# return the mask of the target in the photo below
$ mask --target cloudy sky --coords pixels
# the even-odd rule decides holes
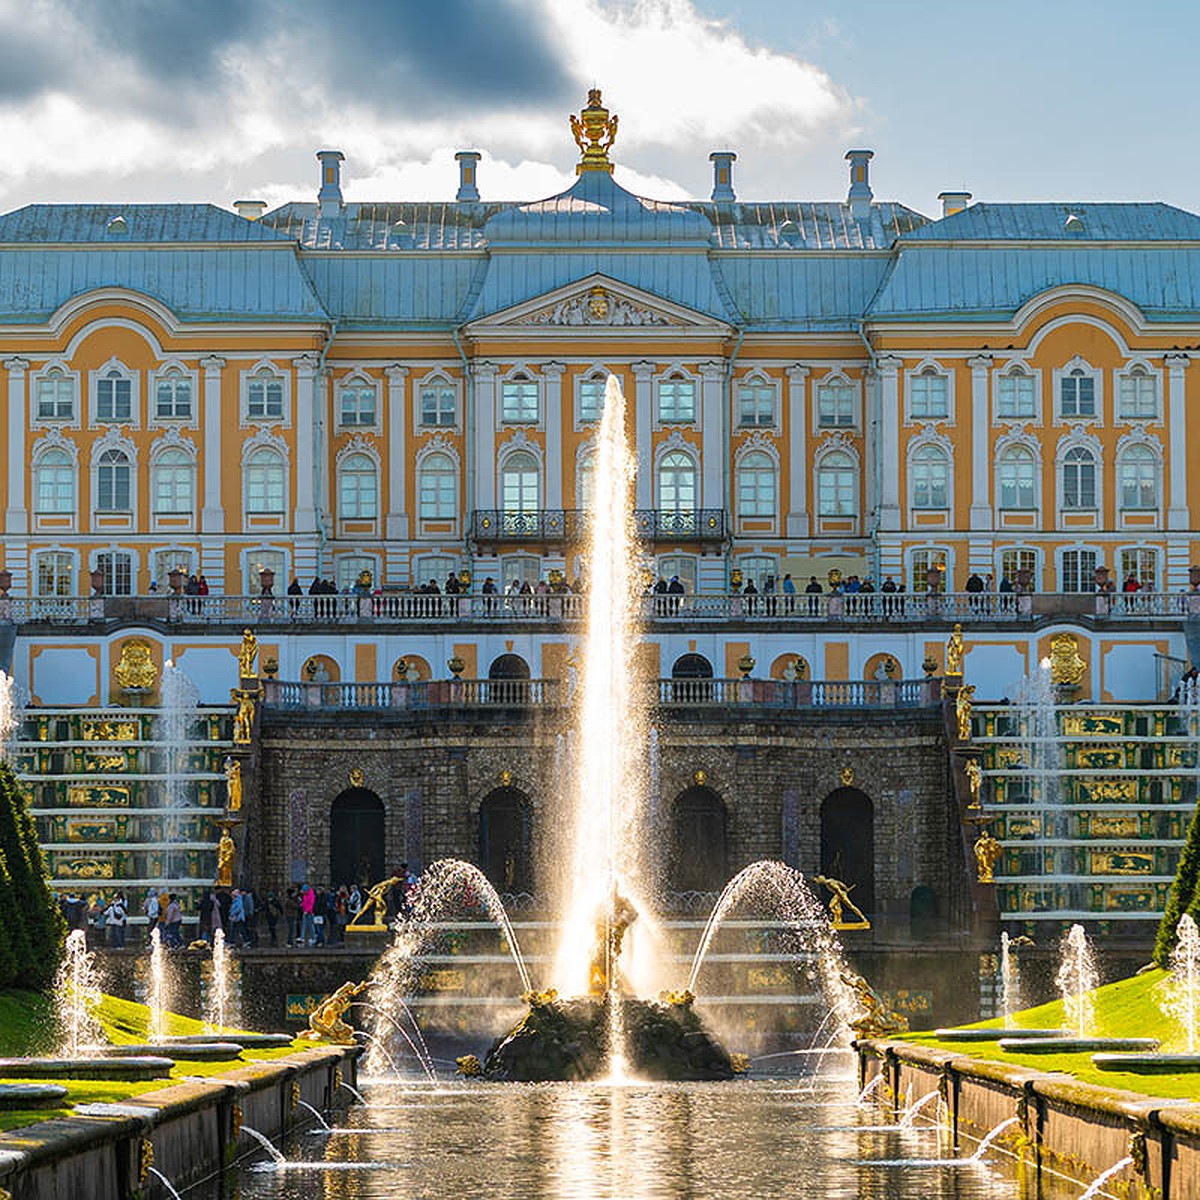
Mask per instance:
[[[480,185],[484,198],[538,197],[569,184],[576,155],[565,120],[595,84],[622,121],[615,155],[624,184],[655,197],[707,196],[710,150],[737,150],[737,188],[742,199],[834,197],[845,189],[845,149],[872,147],[875,193],[932,213],[940,190],[965,188],[981,199],[1160,199],[1200,209],[1194,50],[1200,30],[1200,6],[1157,0],[1135,5],[1104,0],[1009,0],[1002,6],[932,0],[463,0],[0,0],[0,211],[35,201],[205,200],[228,206],[235,198],[308,199],[316,189],[315,149],[330,145],[346,152],[346,195],[351,200],[453,197],[456,148],[483,150]]]

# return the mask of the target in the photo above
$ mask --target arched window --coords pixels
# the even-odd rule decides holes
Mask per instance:
[[[423,519],[445,520],[457,517],[457,471],[453,460],[447,453],[435,452],[426,456],[421,462],[418,477],[418,494],[419,516]]]
[[[489,667],[488,676],[489,680],[529,680],[531,676],[529,665],[521,656],[510,653],[505,653],[496,658]]]
[[[366,454],[356,453],[348,456],[340,465],[338,473],[339,501],[339,511],[342,519],[355,520],[374,519],[378,514],[378,483],[375,462]]]
[[[157,378],[155,386],[155,419],[190,419],[192,415],[192,379],[178,368],[171,368]]]
[[[1064,374],[1060,380],[1060,412],[1062,417],[1092,417],[1096,416],[1095,379],[1092,374],[1080,367],[1075,367]]]
[[[184,450],[176,448],[164,450],[155,459],[152,472],[153,479],[152,490],[155,512],[161,514],[191,514],[194,504],[194,466],[190,457]]]
[[[1152,510],[1158,508],[1158,462],[1153,450],[1149,446],[1135,444],[1128,447],[1121,457],[1119,471],[1121,508],[1129,510]]]
[[[373,885],[384,877],[385,815],[383,802],[377,794],[365,788],[357,787],[342,792],[333,802],[330,813],[330,882],[337,886],[354,883]]]
[[[709,788],[697,786],[688,789],[677,797],[672,807],[672,833],[670,847],[670,889],[679,892],[719,892],[728,880],[727,815],[725,806],[718,795]]]
[[[96,510],[100,512],[129,512],[132,505],[132,472],[130,462],[125,452],[117,449],[109,449],[100,455],[97,467],[97,485]]]
[[[1096,505],[1096,471],[1095,462],[1092,452],[1085,447],[1077,446],[1068,450],[1063,460],[1062,473],[1062,506],[1066,509],[1093,509]]]
[[[828,517],[857,515],[857,467],[850,453],[838,450],[827,453],[820,460],[817,472],[818,515]]]
[[[743,455],[737,467],[737,498],[739,515],[743,517],[773,517],[776,512],[776,477],[774,464],[769,455],[761,451],[754,451]]]
[[[672,667],[672,679],[694,679],[698,678],[709,679],[713,678],[713,670],[711,662],[704,656],[693,652],[689,652],[677,658]]]
[[[998,484],[999,508],[1003,510],[1015,510],[1032,509],[1036,508],[1036,457],[1027,446],[1015,445],[1004,450],[998,465]]]
[[[533,455],[525,451],[516,451],[505,457],[501,475],[503,510],[508,513],[536,513],[540,507],[540,493],[538,464]]]
[[[673,451],[664,456],[659,466],[658,476],[660,509],[669,512],[694,512],[696,508],[697,474],[694,460],[683,451]]]
[[[479,813],[480,867],[498,892],[509,894],[531,891],[533,886],[532,823],[532,806],[527,795],[513,787],[499,787],[490,792],[481,803]]]
[[[245,475],[246,481],[246,509],[248,513],[263,514],[281,514],[285,512],[285,489],[286,483],[285,466],[282,456],[275,450],[264,447],[252,452],[246,461]]]
[[[844,882],[850,889],[851,900],[868,918],[874,910],[874,836],[873,805],[869,797],[856,788],[844,787],[833,791],[821,804],[820,861],[822,874]],[[853,914],[846,912],[845,917],[853,921]]]
[[[582,510],[589,511],[592,506],[595,464],[595,456],[594,451],[589,450],[579,458],[577,469],[577,495],[578,507]]]
[[[914,509],[945,509],[949,507],[948,493],[949,461],[945,452],[939,446],[925,445],[918,448],[912,456],[910,485],[911,491],[911,504]]]
[[[43,514],[56,514],[73,513],[75,509],[75,466],[67,452],[60,449],[50,449],[38,458],[35,470],[35,503],[37,512]]]

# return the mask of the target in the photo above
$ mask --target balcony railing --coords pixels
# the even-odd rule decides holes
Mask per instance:
[[[572,543],[582,540],[587,534],[590,514],[585,510],[540,510],[520,512],[490,509],[473,511],[470,524],[471,534],[475,541],[487,543]],[[633,514],[636,535],[644,541],[672,541],[709,542],[722,540],[726,534],[724,512],[718,508],[686,511],[660,510],[638,510]]]
[[[366,682],[328,683],[263,680],[265,706],[271,709],[312,712],[352,710],[414,712],[436,709],[558,708],[572,702],[571,688],[564,682],[551,679],[454,679],[409,683]],[[765,679],[711,679],[658,679],[649,685],[653,705],[668,710],[731,708],[790,711],[817,708],[912,708],[939,704],[940,680],[880,681],[788,681]]]
[[[72,626],[104,621],[155,622],[219,626],[272,625],[437,624],[529,622],[538,623],[576,622],[584,619],[587,596],[566,592],[520,595],[456,595],[389,592],[374,595],[276,596],[185,596],[0,598],[0,621]],[[818,624],[1029,623],[1040,618],[1077,618],[1132,623],[1200,617],[1200,593],[1141,593],[1109,596],[1075,593],[1000,594],[988,593],[909,594],[905,593],[826,594],[651,594],[641,598],[642,618],[651,624],[687,625],[721,622],[779,624],[792,628]]]

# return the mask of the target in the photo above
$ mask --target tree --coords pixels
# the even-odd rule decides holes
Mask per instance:
[[[1176,927],[1181,916],[1186,912],[1200,920],[1200,894],[1197,886],[1200,881],[1200,806],[1192,818],[1176,876],[1172,884],[1163,916],[1156,938],[1153,961],[1160,966],[1167,967],[1176,939]]]

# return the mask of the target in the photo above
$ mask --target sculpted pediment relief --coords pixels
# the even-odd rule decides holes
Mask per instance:
[[[586,291],[541,308],[527,315],[517,323],[534,325],[573,326],[597,325],[610,326],[658,326],[679,325],[684,323],[650,307],[612,293],[602,285],[596,284]]]

